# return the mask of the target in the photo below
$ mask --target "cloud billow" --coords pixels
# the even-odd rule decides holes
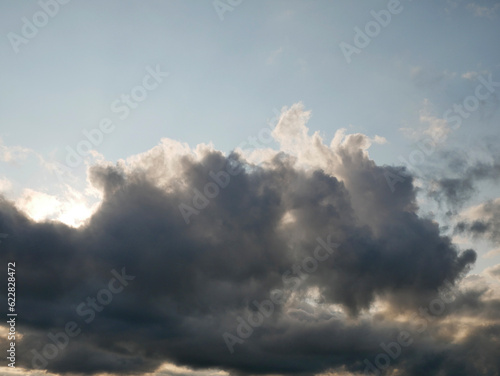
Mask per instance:
[[[397,173],[397,167],[375,165],[366,152],[372,140],[365,136],[339,134],[328,147],[317,133],[310,137],[305,126],[309,115],[299,104],[283,112],[273,134],[282,149],[278,151],[254,151],[252,155],[238,149],[228,156],[205,145],[191,151],[173,140],[165,140],[152,150],[116,165],[102,164],[89,168],[89,181],[104,194],[101,205],[84,226],[74,229],[57,222],[34,222],[4,199],[0,203],[0,228],[10,236],[3,244],[2,261],[18,261],[18,311],[24,314],[18,329],[25,335],[19,342],[19,360],[25,368],[33,367],[31,348],[40,350],[47,341],[47,333],[61,330],[67,321],[77,321],[83,332],[45,366],[51,372],[93,374],[104,372],[119,374],[153,372],[165,361],[196,368],[217,368],[240,374],[314,374],[330,369],[363,372],[363,359],[377,355],[381,341],[391,341],[399,326],[389,320],[395,312],[413,312],[429,301],[444,283],[458,283],[477,258],[473,250],[461,252],[440,230],[436,223],[417,214],[416,192],[410,176],[393,193],[388,189],[384,173]],[[428,332],[395,362],[411,376],[423,370],[416,364],[454,370],[472,341],[488,341],[481,332],[471,335],[463,345],[447,346]],[[274,289],[285,290],[285,304],[275,307],[275,312],[230,355],[222,337],[223,332],[234,332],[240,318],[257,311],[250,302],[267,300]],[[125,270],[136,278],[87,325],[75,308],[108,284],[111,270]],[[288,294],[283,273],[312,253],[317,238],[329,235],[339,247],[294,291]],[[227,164],[238,163],[242,168],[218,194],[187,224],[179,210],[180,203],[191,204],[195,191],[214,181],[210,174],[223,170]],[[291,315],[317,290],[325,299],[309,315]],[[337,305],[344,313],[343,319],[322,318],[322,305]],[[476,360],[476,370],[494,368],[487,356],[483,364]],[[373,315],[386,316],[387,320],[373,320]]]

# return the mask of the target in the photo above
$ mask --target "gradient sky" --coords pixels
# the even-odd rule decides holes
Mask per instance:
[[[102,211],[110,197],[111,172],[95,172],[101,165],[122,168],[126,179],[153,166],[147,156],[161,149],[167,154],[195,155],[195,162],[205,166],[208,150],[221,151],[226,157],[251,137],[257,137],[263,129],[275,129],[273,140],[241,153],[249,164],[266,162],[277,149],[296,156],[301,168],[318,168],[346,183],[357,216],[368,215],[365,225],[378,227],[385,217],[371,217],[373,208],[358,208],[355,179],[346,172],[349,168],[340,150],[326,156],[310,156],[322,149],[308,137],[295,144],[291,140],[309,129],[309,136],[317,131],[325,147],[335,149],[330,140],[346,135],[363,134],[363,142],[347,137],[340,143],[347,150],[368,150],[369,158],[386,173],[371,172],[384,182],[387,192],[376,191],[372,199],[382,201],[387,197],[400,197],[398,190],[414,192],[419,209],[412,209],[419,218],[438,224],[441,237],[449,236],[460,253],[472,247],[478,255],[468,275],[498,285],[500,203],[497,186],[500,179],[499,119],[500,61],[500,1],[480,0],[399,1],[340,1],[252,0],[234,1],[72,0],[51,9],[55,13],[29,37],[26,25],[51,1],[3,1],[0,5],[0,193],[23,215],[38,223],[65,223],[75,234],[97,226],[91,216]],[[74,150],[85,139],[84,132],[99,128],[102,119],[110,119],[114,127],[76,167],[68,166],[68,147]],[[398,9],[368,44],[346,59],[341,46],[347,43],[356,47],[356,29],[365,30],[376,14],[393,6]],[[123,118],[113,109],[153,71],[165,72],[156,86]],[[165,355],[165,376],[194,372],[177,367],[204,367],[202,359],[196,365],[183,362],[182,356]],[[404,165],[412,179],[391,187],[387,180],[387,172]],[[224,362],[214,355],[215,369],[252,374],[252,369],[236,363]],[[351,375],[357,367],[346,361],[343,368],[331,368],[340,375]],[[27,333],[41,329],[43,320],[31,316]],[[478,105],[464,116],[458,114],[457,106],[474,104]],[[167,179],[191,174],[185,165]],[[298,367],[305,374],[328,372],[312,364],[309,371]],[[330,297],[335,304],[350,305],[332,292]],[[421,163],[408,162],[415,153],[425,156]],[[66,173],[59,179],[54,166],[65,166]],[[307,126],[292,115],[298,113],[307,118]],[[433,150],[423,155],[418,145],[425,145]],[[117,216],[102,214],[106,223]],[[185,187],[197,186],[193,177]],[[408,205],[413,200],[401,192]],[[8,226],[7,214],[0,224]],[[267,373],[263,365],[256,373]]]

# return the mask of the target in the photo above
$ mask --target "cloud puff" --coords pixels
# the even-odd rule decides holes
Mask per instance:
[[[486,272],[492,277],[497,279],[500,280],[500,264],[498,264],[492,267],[488,268],[487,268]]]
[[[376,165],[366,152],[373,140],[362,134],[346,135],[340,131],[328,146],[317,132],[310,136],[306,124],[310,115],[299,103],[284,111],[272,135],[281,146],[258,165],[237,151],[226,156],[209,145],[201,145],[193,150],[173,140],[164,140],[154,149],[114,165],[102,163],[89,168],[89,181],[104,195],[100,206],[84,226],[75,229],[58,222],[35,222],[5,199],[0,202],[0,228],[10,236],[2,245],[1,261],[15,260],[19,265],[17,306],[24,319],[17,329],[24,334],[19,343],[19,362],[26,368],[34,367],[32,350],[40,352],[49,341],[47,334],[64,330],[65,323],[75,321],[82,332],[43,367],[51,372],[95,374],[105,372],[121,374],[151,372],[167,362],[198,369],[215,368],[239,374],[314,374],[329,370],[364,371],[363,359],[373,359],[380,351],[380,342],[392,341],[399,328],[390,318],[401,314],[408,323],[410,314],[431,301],[440,287],[458,283],[476,259],[474,250],[460,251],[433,221],[417,215],[416,194],[411,177],[400,183],[395,193],[388,189],[385,174],[401,172],[401,168]],[[496,327],[489,331],[477,329],[462,343],[448,345],[433,330],[421,335],[405,356],[393,362],[413,376],[438,367],[459,374],[475,345],[491,346]],[[237,334],[239,319],[259,316],[255,302],[264,302],[276,289],[282,291],[283,301],[250,335],[236,344],[234,354],[229,352],[223,333]],[[119,271],[133,277],[109,304],[96,308],[92,317],[87,299],[98,296]],[[319,237],[337,245],[312,273],[304,273],[303,260],[311,256]],[[465,367],[478,373],[498,368],[493,352]],[[336,319],[323,313],[326,307],[335,305],[342,314]],[[310,301],[320,293],[321,300]]]
[[[491,241],[492,243],[497,244],[500,242],[500,198],[486,202],[469,209],[462,214],[463,220],[458,223],[456,227],[456,232],[468,233],[476,237],[483,237]]]
[[[36,154],[30,149],[19,146],[7,146],[3,144],[3,140],[0,138],[0,161],[8,162],[13,163],[17,163],[21,161],[26,159],[31,154]]]
[[[500,179],[500,151],[495,143],[496,137],[492,136],[490,142],[473,145],[457,150],[450,150],[444,151],[439,154],[440,160],[445,162],[445,166],[441,165],[439,169],[433,173],[431,177],[427,177],[432,183],[432,188],[429,195],[440,201],[446,202],[451,208],[459,208],[472,198],[481,183],[497,183]]]

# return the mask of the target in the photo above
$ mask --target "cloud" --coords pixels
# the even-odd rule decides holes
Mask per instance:
[[[461,77],[465,79],[471,80],[476,78],[479,74],[478,73],[473,71],[471,71],[464,73]]]
[[[428,178],[431,182],[430,196],[440,201],[445,201],[451,208],[459,208],[472,198],[480,183],[497,183],[500,179],[500,152],[495,144],[496,137],[491,137],[491,142],[481,145],[479,152],[473,145],[452,150],[443,151],[440,155],[441,162],[446,162],[440,168],[432,173]]]
[[[420,88],[424,88],[433,87],[437,85],[443,84],[444,81],[452,79],[456,77],[456,73],[447,71],[448,70],[440,71],[436,70],[435,68],[419,66],[415,66],[410,68],[410,77],[413,82],[416,86]]]
[[[492,277],[499,280],[500,282],[500,264],[498,264],[494,266],[486,269],[486,273]]]
[[[488,258],[492,258],[496,256],[500,255],[500,248],[496,249],[494,249],[485,254],[483,257]]]
[[[37,155],[33,150],[19,146],[7,146],[3,144],[3,140],[0,139],[0,161],[13,163],[17,163],[24,160],[31,154]]]
[[[417,140],[423,138],[430,139],[434,145],[442,143],[445,141],[452,130],[446,120],[433,115],[432,116],[431,110],[432,110],[430,102],[426,99],[423,104],[423,106],[419,113],[419,120],[421,124],[425,124],[427,128],[400,128],[401,131],[409,138]]]
[[[486,202],[468,209],[462,215],[462,220],[457,225],[455,229],[457,232],[470,234],[477,238],[481,237],[487,239],[496,245],[500,240],[500,198]]]
[[[67,322],[75,321],[83,331],[44,366],[49,372],[90,374],[107,373],[123,374],[152,373],[166,363],[197,370],[216,369],[236,374],[315,374],[329,371],[363,372],[363,359],[372,359],[381,351],[380,343],[393,341],[402,322],[391,319],[400,314],[406,326],[412,324],[411,314],[434,299],[439,288],[460,283],[477,257],[473,250],[460,251],[432,220],[418,216],[415,189],[410,175],[393,194],[387,187],[384,173],[398,173],[401,168],[376,165],[367,152],[372,142],[381,140],[339,131],[328,145],[317,132],[310,135],[306,126],[310,114],[299,103],[284,111],[272,135],[281,147],[257,165],[236,151],[226,155],[205,144],[192,149],[183,144],[166,139],[150,151],[113,164],[103,162],[89,168],[89,181],[103,193],[100,206],[84,225],[76,229],[56,221],[36,222],[10,201],[0,200],[0,228],[10,237],[2,243],[1,262],[16,260],[19,264],[17,308],[24,316],[17,329],[24,335],[18,342],[19,365],[32,369],[33,349],[42,353],[51,333],[59,333]],[[428,331],[414,338],[415,344],[393,364],[410,376],[437,369],[458,375],[464,368],[476,374],[491,374],[499,364],[494,349],[498,327],[492,326],[489,331],[474,326],[462,342],[448,344],[431,320]],[[257,303],[265,301],[276,288],[282,290],[284,301],[230,354],[222,333],[237,334],[239,318],[258,317]],[[135,277],[108,305],[102,303],[89,324],[77,308],[107,287],[114,269]],[[315,272],[302,279],[301,263],[316,248],[318,236],[338,244],[329,258],[320,263]],[[332,304],[343,311],[339,319],[324,314],[324,309]],[[187,224],[179,207],[182,203],[196,210]],[[319,292],[323,300],[311,304],[310,297]],[[474,345],[485,349],[484,356],[478,359]]]
[[[36,221],[47,220],[54,220],[59,221],[73,227],[78,227],[84,224],[85,222],[97,208],[97,204],[91,205],[88,201],[88,197],[70,187],[66,187],[65,192],[57,196],[29,189],[25,189],[20,197],[15,201],[15,205],[30,218]]]
[[[479,72],[475,71],[469,71],[461,75],[462,78],[469,80],[473,80],[482,75],[487,75],[491,73],[487,70],[483,70]]]
[[[470,11],[477,17],[484,17],[492,19],[496,17],[497,16],[497,12],[500,8],[500,4],[497,3],[490,6],[485,5],[483,4],[473,3],[469,3],[466,8]]]

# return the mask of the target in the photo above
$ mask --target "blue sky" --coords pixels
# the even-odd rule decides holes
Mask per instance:
[[[330,138],[336,129],[352,125],[353,129],[370,135],[381,134],[390,141],[392,151],[405,142],[398,130],[402,126],[416,127],[417,114],[426,98],[433,104],[436,115],[440,116],[447,107],[468,95],[473,84],[460,77],[466,72],[498,72],[499,51],[495,48],[499,25],[497,18],[479,17],[465,3],[440,1],[418,2],[401,1],[402,12],[393,16],[390,24],[348,65],[338,45],[343,41],[352,43],[355,27],[362,27],[371,19],[370,10],[387,9],[387,1],[375,1],[371,3],[304,1],[243,2],[220,20],[211,2],[170,1],[166,2],[72,2],[61,6],[58,14],[15,54],[7,37],[3,38],[1,57],[3,67],[1,103],[2,137],[6,145],[23,145],[46,155],[55,152],[58,158],[66,145],[76,144],[80,140],[82,129],[95,128],[100,118],[110,115],[109,104],[140,82],[147,66],[159,65],[172,75],[102,144],[98,151],[113,160],[151,148],[162,137],[170,137],[193,145],[209,140],[222,150],[229,150],[260,129],[274,115],[273,110],[301,101],[313,112],[312,127]],[[2,5],[2,34],[20,33],[23,17],[30,17],[41,8],[36,2],[15,3],[9,2]],[[395,160],[391,153],[373,150],[374,155],[389,163]],[[489,126],[476,121],[471,125],[487,132]],[[412,70],[420,70],[420,77],[412,77]]]

